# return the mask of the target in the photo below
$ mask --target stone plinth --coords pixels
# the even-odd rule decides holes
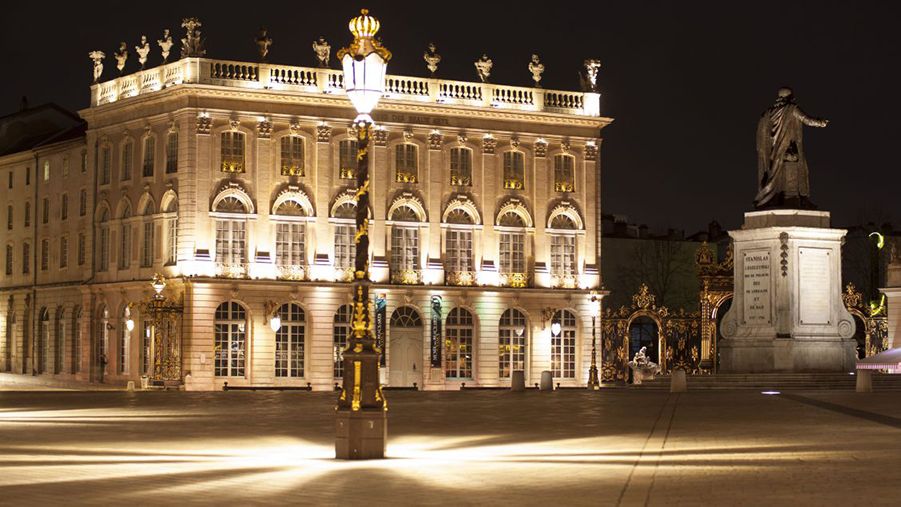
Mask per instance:
[[[336,442],[335,447],[337,459],[380,459],[385,457],[387,435],[387,419],[385,410],[338,410],[336,420]]]
[[[854,321],[843,305],[841,297],[841,241],[847,231],[829,228],[829,212],[802,210],[770,210],[746,213],[743,229],[729,232],[734,241],[734,300],[721,325],[723,339],[719,346],[720,370],[726,372],[785,372],[852,371],[855,366]]]

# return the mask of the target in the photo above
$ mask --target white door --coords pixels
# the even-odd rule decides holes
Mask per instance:
[[[422,386],[422,363],[423,359],[422,336],[422,327],[413,328],[391,328],[388,350],[389,385],[393,387],[412,387],[415,382],[417,386]]]

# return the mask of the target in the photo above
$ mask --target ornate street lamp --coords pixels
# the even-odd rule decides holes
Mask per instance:
[[[596,294],[592,294],[590,301],[590,309],[592,320],[592,340],[591,363],[589,371],[588,389],[599,390],[600,386],[597,364],[596,339],[596,320],[600,313],[600,307],[601,303]]]
[[[363,9],[360,16],[352,19],[348,25],[355,38],[348,47],[340,50],[337,55],[343,66],[345,90],[358,114],[354,122],[357,134],[356,219],[354,279],[354,305],[351,336],[343,353],[344,370],[341,393],[338,400],[335,450],[338,459],[367,459],[384,457],[387,437],[387,404],[381,389],[379,378],[379,356],[381,352],[374,340],[370,297],[368,217],[369,199],[368,147],[372,125],[371,112],[384,92],[386,68],[392,54],[374,38],[380,27],[379,21]]]

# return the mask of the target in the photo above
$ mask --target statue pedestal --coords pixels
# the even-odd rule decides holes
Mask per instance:
[[[724,338],[719,345],[720,372],[828,372],[851,371],[855,368],[854,320],[843,305],[841,297],[841,243],[846,231],[829,227],[830,216],[828,212],[806,210],[778,209],[745,213],[745,221],[741,230],[729,231],[734,243],[734,298],[730,309],[724,317],[721,326]]]

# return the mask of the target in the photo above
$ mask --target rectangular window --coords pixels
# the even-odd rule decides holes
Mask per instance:
[[[133,153],[134,149],[132,141],[126,141],[122,149],[121,172],[121,181],[131,180],[132,176]]]
[[[12,275],[13,269],[13,261],[14,263],[13,254],[13,245],[7,245],[6,248],[5,271],[6,275]]]
[[[400,144],[395,147],[396,155],[396,182],[415,183],[418,181],[418,173],[417,146],[412,144]]]
[[[59,263],[59,267],[62,269],[67,268],[68,264],[68,239],[65,235],[60,238]]]
[[[396,275],[401,275],[405,272],[413,271],[418,273],[419,267],[419,248],[418,235],[419,231],[417,227],[413,227],[393,226],[392,231],[391,272]]]
[[[45,181],[49,181],[50,177],[51,169],[51,165],[49,160],[45,160],[43,164],[43,180]]]
[[[14,185],[14,173],[11,169],[8,175],[8,189],[12,189]]]
[[[151,221],[143,223],[143,232],[141,258],[141,267],[151,267],[154,259],[154,223]]]
[[[551,274],[558,277],[565,277],[575,275],[575,236],[571,235],[566,235],[558,234],[556,235],[551,235]]]
[[[79,203],[79,216],[85,216],[87,208],[87,193],[85,189],[80,190]]]
[[[142,177],[154,177],[155,150],[155,137],[148,137],[144,139],[142,173]]]
[[[575,317],[571,312],[565,311],[557,311],[555,317],[561,325],[560,333],[556,336],[551,335],[551,369],[553,377],[558,378],[575,378],[576,325]]]
[[[83,174],[87,172],[87,167],[88,163],[87,156],[87,151],[82,151],[81,156],[81,173]]]
[[[357,161],[357,142],[354,140],[342,140],[339,145],[339,177],[343,179],[356,179]]]
[[[177,132],[171,132],[167,135],[166,158],[166,173],[177,173],[178,149],[178,136]]]
[[[500,233],[500,269],[501,273],[525,273],[524,241],[524,234],[520,233]]]
[[[130,267],[132,238],[131,233],[131,224],[122,224],[120,231],[120,244],[118,264],[119,269],[126,269]]]
[[[246,262],[245,241],[245,222],[234,220],[218,220],[216,224],[217,228],[216,235],[216,260],[219,264],[227,266],[242,266]]]
[[[445,269],[449,272],[473,272],[472,240],[472,231],[468,230],[448,229],[446,239],[446,264]]]
[[[45,239],[41,241],[41,256],[40,267],[41,271],[46,271],[49,266],[49,240]]]
[[[451,162],[450,166],[451,174],[451,185],[469,186],[472,185],[472,151],[466,148],[453,148],[451,151]]]
[[[304,149],[303,138],[299,136],[286,136],[281,139],[281,175],[286,176],[297,176],[301,177],[305,176],[304,165]]]
[[[152,345],[152,323],[149,321],[144,321],[142,326],[141,339],[141,374],[144,375],[151,373]]]
[[[28,186],[30,185],[31,181],[31,176],[30,167],[26,167],[25,181],[25,185]]]
[[[177,218],[169,218],[167,221],[167,258],[166,265],[172,265],[176,264],[177,256]]]
[[[27,275],[30,271],[30,245],[27,243],[23,243],[23,256],[22,273]]]
[[[337,225],[335,228],[335,268],[341,270],[354,268],[355,246],[354,242],[355,228],[353,225]]]
[[[62,159],[62,176],[64,177],[68,177],[69,173],[69,159],[70,158],[66,157]]]
[[[78,247],[77,260],[79,266],[84,265],[86,258],[86,237],[84,233],[79,233],[78,238],[78,242],[77,249]]]
[[[245,150],[244,133],[235,131],[227,131],[222,133],[221,138],[221,171],[228,173],[241,173],[245,172]]]
[[[101,164],[100,185],[108,185],[111,180],[111,148],[107,146],[101,149]]]
[[[522,152],[512,151],[504,152],[504,189],[522,190],[524,187],[524,156]]]
[[[555,192],[574,192],[574,157],[567,155],[558,155],[554,157]]]
[[[30,226],[31,218],[31,207],[29,202],[26,202],[25,205],[24,221],[24,225],[25,227],[29,227]]]
[[[284,323],[276,333],[275,372],[275,377],[290,377],[299,378],[304,376],[304,324],[295,322],[287,323],[288,312],[279,312]]]
[[[108,271],[109,267],[110,246],[109,227],[105,225],[100,228],[100,248],[99,271]]]
[[[68,214],[68,195],[65,193],[61,195],[60,210],[60,216],[61,220],[67,220]]]
[[[42,201],[42,224],[46,224],[49,222],[50,206],[50,202],[48,198],[44,198]]]
[[[8,205],[7,210],[7,230],[11,230],[13,229],[14,217],[14,213],[13,209],[14,209],[12,205]]]
[[[281,267],[300,266],[305,265],[304,246],[305,224],[301,223],[277,223],[276,246],[276,264]]]

